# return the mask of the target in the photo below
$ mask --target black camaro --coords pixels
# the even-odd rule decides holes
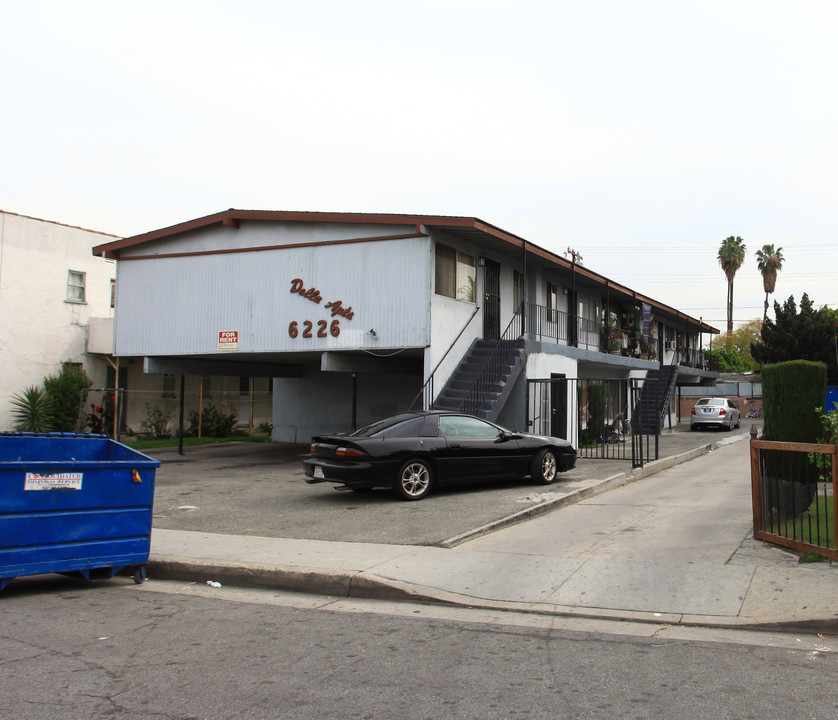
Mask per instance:
[[[537,483],[548,484],[554,481],[558,473],[575,467],[576,451],[567,441],[559,438],[512,432],[474,416],[444,411],[403,412],[378,421],[349,434],[317,435],[312,438],[311,456],[302,461],[308,483],[330,482],[354,490],[391,486],[397,497],[407,500],[419,500],[426,496],[436,484],[518,478],[530,475]]]

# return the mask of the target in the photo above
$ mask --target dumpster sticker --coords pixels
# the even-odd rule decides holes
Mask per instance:
[[[82,490],[83,473],[72,472],[45,474],[26,472],[24,488],[25,491],[56,490]]]

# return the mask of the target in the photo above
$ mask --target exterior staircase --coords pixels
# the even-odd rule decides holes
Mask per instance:
[[[674,365],[668,365],[660,368],[648,371],[640,395],[639,405],[634,414],[639,414],[640,422],[643,434],[650,435],[660,434],[669,411],[670,401],[675,385],[678,373],[678,367]]]
[[[451,375],[433,404],[433,409],[444,410],[458,410],[491,421],[496,420],[504,406],[516,381],[525,367],[527,354],[523,340],[498,340],[476,339],[455,371]]]

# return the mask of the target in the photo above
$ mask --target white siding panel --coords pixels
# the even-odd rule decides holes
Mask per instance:
[[[266,353],[352,349],[381,349],[428,346],[429,336],[431,252],[428,238],[395,240],[238,253],[124,261],[120,263],[116,334],[116,355],[217,354],[218,331],[238,331],[238,353]],[[318,291],[320,303],[290,291],[294,279],[301,279],[305,289]],[[335,313],[325,305],[337,301],[353,314],[351,319]],[[312,324],[312,338],[303,337],[306,320]],[[338,321],[339,336],[329,334],[333,319]],[[288,327],[296,321],[299,335],[291,338]],[[317,337],[318,326],[326,329],[326,337]]]

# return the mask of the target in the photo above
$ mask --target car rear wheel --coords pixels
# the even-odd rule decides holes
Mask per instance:
[[[530,469],[532,478],[535,482],[542,484],[550,484],[556,479],[558,468],[557,458],[555,453],[552,449],[544,448],[537,453],[533,458]]]
[[[433,485],[433,473],[431,467],[424,459],[412,459],[402,465],[393,486],[394,493],[398,498],[410,501],[421,500],[429,493]]]

